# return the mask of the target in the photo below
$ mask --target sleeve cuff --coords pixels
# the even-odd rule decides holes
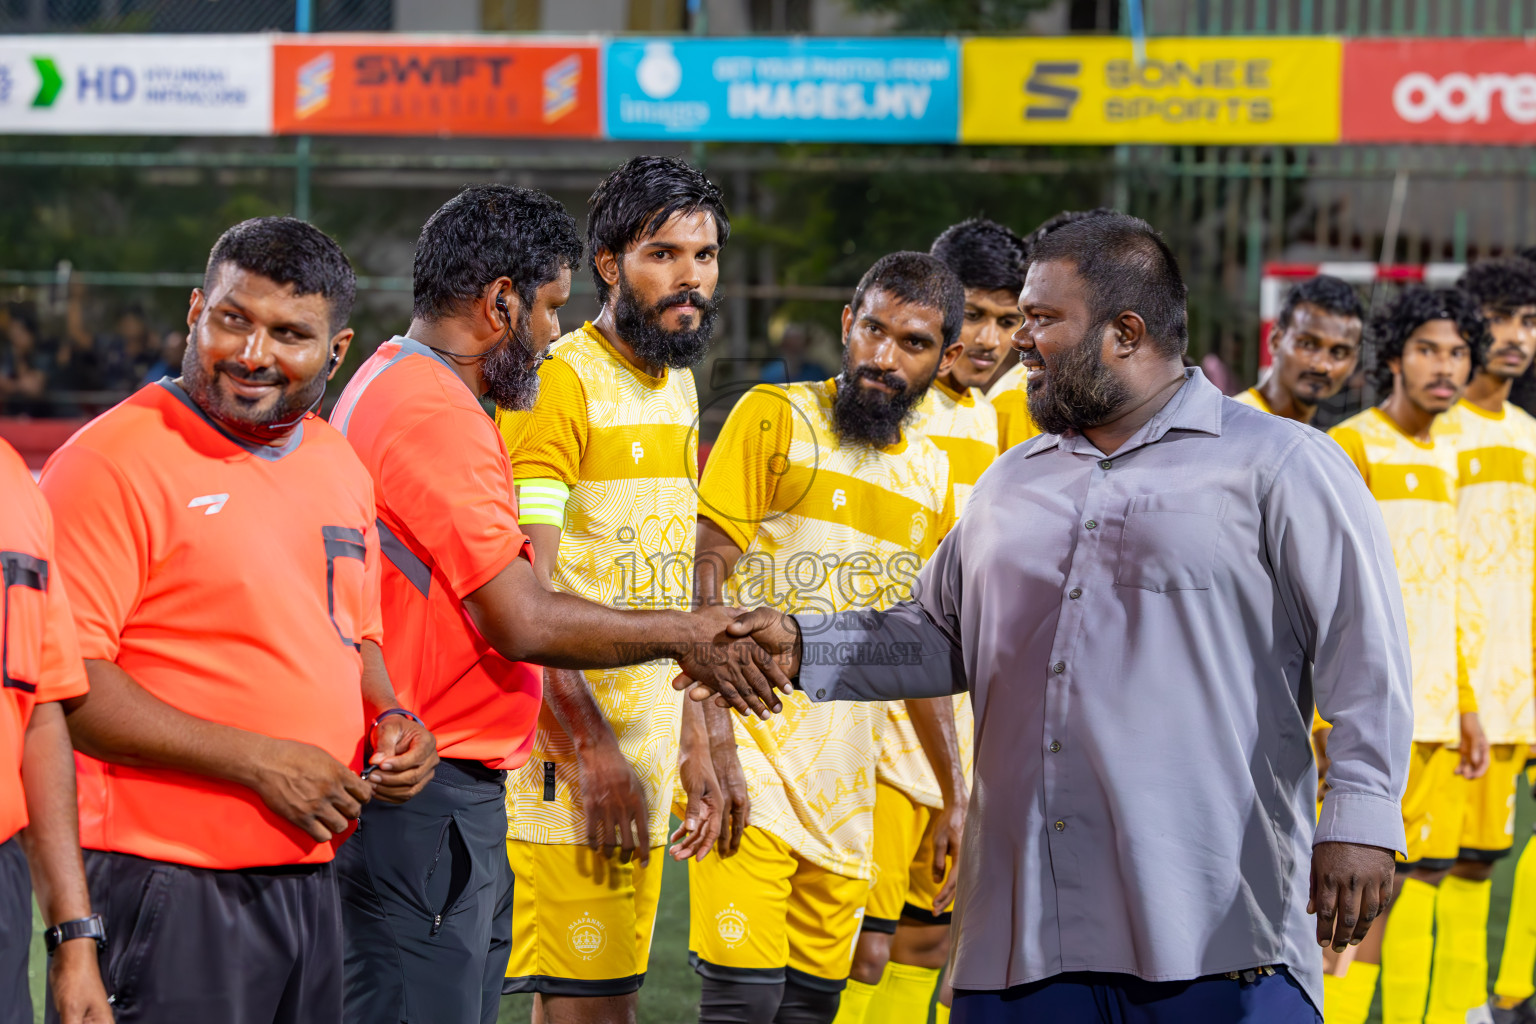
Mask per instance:
[[[1331,791],[1325,795],[1313,843],[1339,842],[1380,847],[1406,854],[1405,833],[1400,803],[1387,797]]]

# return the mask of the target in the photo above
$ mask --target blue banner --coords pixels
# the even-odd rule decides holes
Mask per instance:
[[[615,139],[749,141],[953,142],[958,138],[959,46],[951,39],[673,39],[613,40],[606,47],[605,102],[606,134]]]

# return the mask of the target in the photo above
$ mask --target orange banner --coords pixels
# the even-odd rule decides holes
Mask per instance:
[[[322,37],[300,42],[291,37],[274,45],[274,128],[278,134],[342,134],[402,136],[521,136],[598,137],[600,129],[598,89],[599,47],[596,43],[508,43],[454,40],[402,41],[395,35],[376,42],[350,35],[330,42]]]

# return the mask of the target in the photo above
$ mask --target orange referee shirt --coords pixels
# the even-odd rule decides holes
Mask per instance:
[[[3,581],[3,597],[0,601],[0,841],[8,840],[28,823],[21,773],[24,737],[35,704],[84,695],[88,686],[68,599],[54,561],[54,523],[47,505],[22,458],[6,441],[0,442],[0,538],[0,577]]]
[[[528,758],[541,700],[541,670],[502,658],[478,632],[462,601],[519,556],[532,557],[527,538],[519,526],[511,467],[501,435],[468,387],[435,352],[413,339],[397,337],[384,344],[358,369],[332,412],[331,422],[346,435],[372,476],[377,494],[381,544],[385,559],[382,581],[383,618],[390,641],[383,654],[402,704],[418,713],[435,735],[440,756],[480,761],[493,768],[515,768]]]
[[[69,586],[83,657],[113,662],[151,694],[186,713],[261,734],[308,743],[359,770],[366,729],[361,692],[361,640],[382,641],[378,604],[379,558],[371,480],[343,438],[322,420],[308,415],[281,448],[245,445],[223,432],[169,379],[144,388],[77,432],[45,465],[41,482],[57,520],[59,564]],[[335,844],[315,840],[268,809],[255,792],[239,784],[165,768],[108,764],[78,754],[82,846],[206,868],[231,869],[329,861]]]

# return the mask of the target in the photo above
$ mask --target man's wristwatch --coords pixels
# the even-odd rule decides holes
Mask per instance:
[[[87,917],[63,922],[46,930],[44,936],[47,953],[51,956],[63,942],[84,938],[94,938],[99,949],[104,949],[108,943],[103,920],[99,914],[93,913]]]

